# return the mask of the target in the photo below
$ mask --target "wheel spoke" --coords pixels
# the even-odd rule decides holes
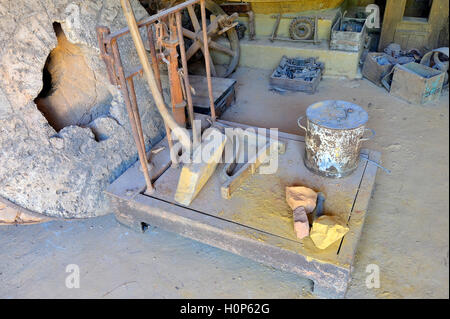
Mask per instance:
[[[191,6],[189,6],[187,7],[188,13],[192,22],[192,24],[196,33],[198,33],[201,29],[199,22],[196,15],[193,7]]]
[[[193,32],[187,29],[183,28],[182,27],[183,36],[184,36],[193,40],[196,38],[196,34]]]
[[[186,60],[189,60],[202,46],[202,44],[197,40],[192,44],[186,52]]]
[[[212,41],[210,41],[209,44],[210,48],[211,48],[218,51],[222,52],[228,55],[233,57],[235,56],[235,52],[232,50],[216,42]]]
[[[212,62],[212,57],[210,57],[210,65],[211,75],[214,77],[218,76],[217,75],[217,74],[213,61]]]

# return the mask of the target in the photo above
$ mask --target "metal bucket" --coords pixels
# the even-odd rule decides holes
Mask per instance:
[[[368,119],[368,115],[366,111],[359,106],[350,102],[334,100],[327,100],[310,105],[306,112],[307,123],[305,128],[300,122],[306,116],[302,116],[297,120],[300,128],[304,129],[306,133],[305,138],[306,146],[304,160],[305,165],[309,170],[322,176],[334,178],[339,178],[350,175],[358,166],[361,146],[362,142],[370,139],[375,136],[375,131],[364,127]],[[373,134],[368,138],[364,137],[365,131],[369,131]]]

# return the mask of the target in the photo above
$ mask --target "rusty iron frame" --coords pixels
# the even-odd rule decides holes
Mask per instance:
[[[210,66],[211,60],[208,45],[208,38],[206,30],[206,17],[205,0],[189,0],[137,22],[139,29],[145,28],[150,50],[151,63],[159,89],[162,93],[161,75],[158,64],[166,58],[157,55],[153,33],[153,25],[163,20],[169,20],[170,28],[170,43],[169,52],[171,51],[171,59],[176,61],[176,46],[179,46],[181,55],[183,79],[185,88],[182,92],[180,77],[174,78],[168,80],[176,82],[180,89],[178,93],[184,92],[187,100],[188,112],[194,138],[196,138],[194,120],[194,114],[187,65],[186,54],[182,32],[181,17],[181,11],[200,3],[202,23],[205,62],[212,121],[216,121],[214,101],[212,93],[212,83]],[[138,151],[139,159],[145,179],[147,188],[146,193],[154,192],[153,184],[150,175],[148,162],[152,160],[146,156],[145,141],[133,79],[137,75],[143,76],[142,65],[126,73],[122,61],[117,40],[131,32],[128,27],[112,32],[106,26],[97,26],[97,36],[101,57],[105,63],[110,82],[114,85],[118,86],[123,96],[132,130],[132,134]],[[165,129],[169,147],[172,151],[173,143],[170,130],[166,124]],[[171,97],[173,103],[181,104],[179,93],[176,98]],[[173,109],[180,105],[173,105]]]

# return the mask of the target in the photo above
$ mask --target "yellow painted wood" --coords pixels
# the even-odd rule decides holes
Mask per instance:
[[[267,0],[247,0],[245,1],[251,3],[254,13],[268,14],[281,13],[293,13],[306,11],[313,10],[319,10],[336,8],[343,4],[344,0],[285,0],[281,1]],[[242,2],[239,0],[229,0],[225,2]]]

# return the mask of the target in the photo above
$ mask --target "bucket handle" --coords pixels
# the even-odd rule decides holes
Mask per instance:
[[[364,131],[369,131],[373,134],[372,135],[366,138],[361,138],[359,141],[361,142],[370,140],[375,137],[376,133],[373,129],[367,128],[365,128]]]
[[[297,119],[297,122],[298,126],[306,132],[307,132],[307,130],[305,126],[304,126],[300,123],[301,121],[305,116],[305,115],[301,116]]]

